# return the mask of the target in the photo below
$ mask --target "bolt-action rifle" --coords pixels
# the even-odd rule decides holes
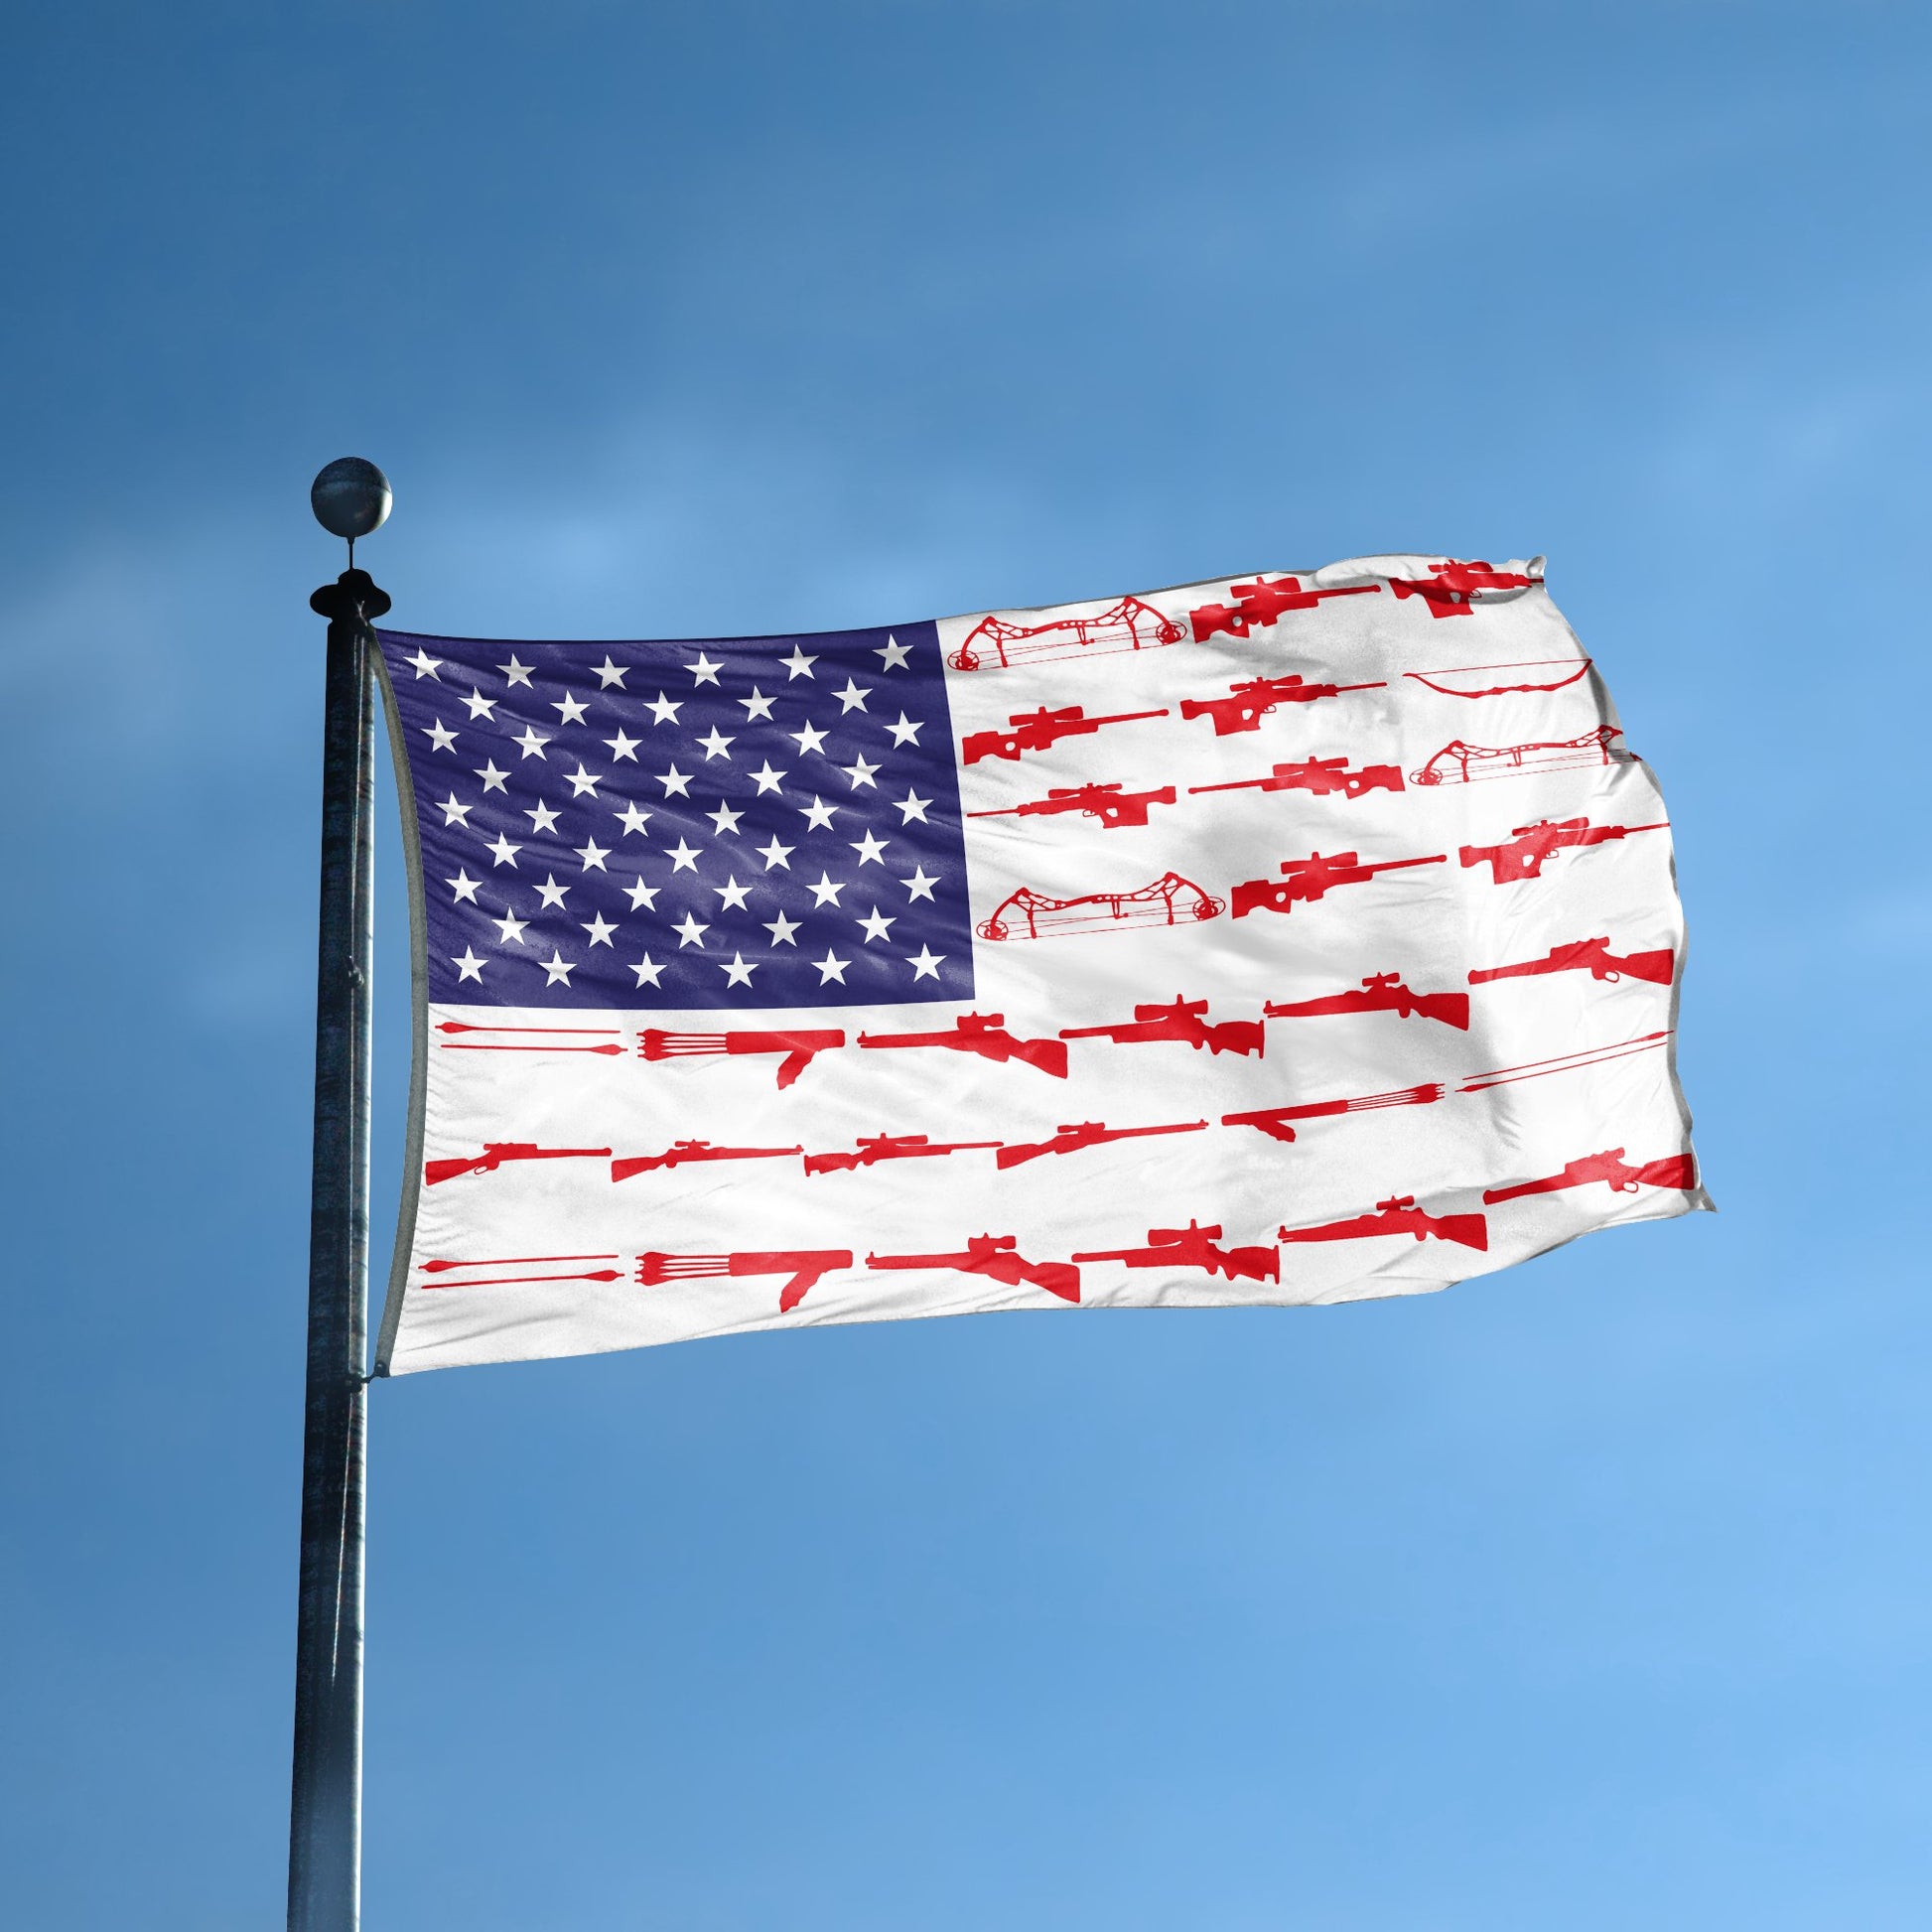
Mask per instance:
[[[1151,805],[1176,803],[1176,793],[1173,785],[1137,792],[1125,792],[1121,783],[1089,783],[1074,787],[1049,788],[1046,798],[1028,801],[1014,807],[989,809],[968,813],[968,817],[1043,815],[1077,811],[1097,818],[1106,829],[1147,826]]]
[[[1607,935],[1594,938],[1554,946],[1548,955],[1537,960],[1469,971],[1469,984],[1482,984],[1509,978],[1535,976],[1573,970],[1587,970],[1599,982],[1619,980],[1625,976],[1668,987],[1674,976],[1675,952],[1669,948],[1641,951],[1624,957],[1609,953]]]
[[[1412,1233],[1418,1242],[1431,1238],[1452,1242],[1484,1252],[1487,1247],[1486,1217],[1478,1212],[1436,1216],[1417,1207],[1413,1196],[1397,1196],[1377,1203],[1377,1211],[1326,1224],[1297,1229],[1281,1227],[1278,1238],[1287,1243],[1307,1243],[1357,1239],[1390,1234]]]
[[[1194,1122],[1111,1130],[1097,1121],[1060,1126],[1052,1138],[1038,1143],[1003,1145],[996,1157],[996,1168],[1003,1171],[1043,1156],[1065,1154],[1128,1138],[1163,1136],[1204,1130],[1208,1123],[1204,1119]]]
[[[1308,1017],[1395,1011],[1403,1019],[1421,1016],[1465,1032],[1469,1024],[1469,996],[1460,993],[1419,994],[1408,988],[1395,973],[1381,973],[1366,978],[1359,989],[1300,1002],[1264,1004],[1263,1015],[1272,1018]]]
[[[1203,643],[1219,629],[1244,639],[1252,627],[1271,627],[1284,612],[1312,609],[1326,598],[1380,593],[1376,584],[1317,590],[1304,588],[1298,577],[1291,575],[1273,579],[1231,584],[1229,594],[1235,601],[1232,606],[1209,604],[1189,612],[1194,640]]]
[[[1089,718],[1078,705],[1050,710],[1043,706],[1028,713],[1009,715],[1009,730],[987,729],[967,734],[962,740],[963,760],[970,765],[989,756],[1017,761],[1025,753],[1046,751],[1065,738],[1092,734],[1107,725],[1168,716],[1166,708]]]
[[[1067,1048],[1058,1040],[1019,1038],[1005,1030],[1004,1014],[968,1013],[955,1018],[954,1031],[888,1035],[859,1034],[858,1044],[865,1048],[902,1048],[933,1047],[968,1052],[998,1064],[1017,1059],[1056,1078],[1067,1077]]]
[[[1218,1247],[1224,1229],[1218,1224],[1203,1226],[1191,1217],[1186,1229],[1149,1229],[1147,1247],[1077,1254],[1071,1258],[1076,1264],[1115,1260],[1132,1269],[1171,1267],[1194,1268],[1229,1279],[1279,1282],[1279,1251],[1271,1246]]]
[[[926,1135],[858,1136],[856,1152],[839,1151],[806,1155],[802,1165],[807,1176],[832,1172],[853,1171],[886,1161],[946,1156],[958,1151],[997,1148],[1002,1144],[997,1141],[943,1144],[931,1143]]]
[[[1303,790],[1318,795],[1340,794],[1354,800],[1377,788],[1398,793],[1406,788],[1401,767],[1387,764],[1366,766],[1351,772],[1342,757],[1274,764],[1268,777],[1188,787],[1190,795],[1250,788],[1273,792]]]
[[[1668,820],[1629,827],[1618,825],[1593,826],[1586,816],[1562,821],[1541,821],[1513,829],[1513,839],[1490,846],[1460,846],[1460,863],[1464,869],[1487,863],[1497,886],[1540,877],[1544,862],[1558,850],[1589,847],[1651,830],[1668,829]]]
[[[696,1163],[777,1158],[803,1154],[802,1146],[782,1147],[715,1147],[705,1140],[686,1139],[674,1142],[666,1151],[655,1155],[615,1159],[612,1163],[612,1181],[617,1182],[640,1173]]]
[[[1448,560],[1423,579],[1390,578],[1390,586],[1398,601],[1417,596],[1425,600],[1434,619],[1467,615],[1482,590],[1527,589],[1540,580],[1527,575],[1497,570],[1485,560],[1458,561]]]
[[[984,1275],[1010,1286],[1032,1285],[1070,1303],[1081,1299],[1078,1267],[1062,1262],[1032,1263],[1017,1253],[1017,1236],[994,1237],[989,1234],[970,1237],[964,1251],[917,1255],[867,1255],[867,1266],[883,1270],[913,1270],[940,1269]]]
[[[1615,1191],[1634,1192],[1643,1185],[1688,1191],[1697,1187],[1695,1159],[1689,1152],[1629,1167],[1622,1161],[1623,1149],[1619,1148],[1569,1162],[1558,1175],[1487,1190],[1482,1199],[1488,1204],[1604,1181]]]
[[[1431,1104],[1444,1098],[1446,1089],[1442,1083],[1427,1083],[1413,1087],[1365,1096],[1317,1102],[1294,1104],[1231,1113],[1220,1117],[1223,1126],[1250,1126],[1274,1140],[1292,1144],[1297,1137],[1290,1123],[1389,1107]]]
[[[1216,737],[1259,730],[1261,719],[1285,703],[1310,703],[1338,696],[1341,692],[1385,687],[1386,680],[1344,685],[1330,682],[1307,682],[1299,673],[1236,681],[1224,697],[1205,699],[1181,699],[1178,710],[1183,721],[1205,716],[1213,720]]]
[[[1315,852],[1309,859],[1282,861],[1279,870],[1286,876],[1284,881],[1257,880],[1234,885],[1231,896],[1233,917],[1241,917],[1258,908],[1289,914],[1295,902],[1315,903],[1334,887],[1362,883],[1383,871],[1445,863],[1447,855],[1442,854],[1403,860],[1363,864],[1352,851],[1325,856]]]
[[[486,1143],[479,1156],[439,1159],[426,1162],[424,1175],[426,1184],[435,1184],[462,1175],[494,1172],[503,1164],[527,1161],[602,1157],[610,1155],[610,1149],[546,1149],[530,1143]]]
[[[847,1037],[843,1030],[789,1031],[734,1031],[721,1034],[682,1033],[650,1029],[640,1032],[640,1054],[648,1062],[695,1055],[782,1055],[775,1082],[780,1089],[789,1087],[817,1053],[844,1046]]]
[[[1204,1017],[1210,1004],[1204,999],[1190,1000],[1178,996],[1171,1003],[1136,1004],[1133,1022],[1060,1030],[1061,1039],[1103,1037],[1118,1043],[1179,1041],[1197,1050],[1205,1044],[1215,1056],[1224,1051],[1260,1055],[1265,1052],[1265,1028],[1260,1021],[1207,1022]]]
[[[783,1275],[789,1277],[779,1297],[779,1312],[789,1313],[826,1273],[853,1266],[852,1251],[816,1250],[755,1251],[700,1255],[673,1255],[650,1251],[639,1256],[636,1279],[640,1285],[651,1286],[682,1279]]]

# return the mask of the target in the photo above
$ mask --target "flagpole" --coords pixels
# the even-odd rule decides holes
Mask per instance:
[[[319,522],[349,542],[349,569],[312,595],[311,608],[329,620],[327,638],[309,1307],[288,1908],[289,1932],[356,1932],[359,1916],[368,1212],[372,939],[374,620],[387,612],[391,601],[353,562],[354,539],[375,529],[387,515],[391,492],[380,471],[358,459],[342,459],[318,475],[311,497]]]

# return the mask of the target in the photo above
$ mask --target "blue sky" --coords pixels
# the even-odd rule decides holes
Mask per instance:
[[[20,1924],[206,1932],[275,1923],[282,1893],[300,1422],[321,636],[305,598],[341,561],[305,505],[312,472],[346,451],[389,469],[399,508],[363,554],[409,628],[508,635],[673,635],[876,623],[1395,549],[1551,556],[1552,591],[1594,651],[1671,801],[1693,938],[1681,1059],[1720,1215],[1614,1233],[1442,1297],[1332,1311],[852,1327],[416,1379],[374,1391],[366,1885],[371,1927],[914,1928],[1918,1928],[1932,1908],[1932,1574],[1924,1528],[1926,877],[1927,15],[1907,6],[383,5],[184,5],[20,11],[8,25],[0,668],[6,695],[8,1312],[0,1427],[0,1864]],[[399,851],[385,821],[378,1194],[393,1192],[406,1056]]]

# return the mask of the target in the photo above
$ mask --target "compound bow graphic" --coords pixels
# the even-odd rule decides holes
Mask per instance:
[[[1033,626],[1018,625],[993,615],[983,620],[947,658],[952,669],[970,672],[983,667],[983,652],[990,651],[1002,668],[1021,662],[1137,650],[1180,642],[1185,628],[1136,597],[1126,596],[1093,617],[1060,619]]]
[[[1054,897],[1022,886],[975,928],[988,940],[1029,939],[1074,933],[1118,932],[1138,927],[1182,925],[1213,919],[1225,910],[1225,902],[1173,871],[1133,892]]]

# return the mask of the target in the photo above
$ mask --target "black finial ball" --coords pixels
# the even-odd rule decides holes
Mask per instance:
[[[392,493],[388,480],[380,469],[364,459],[349,457],[331,462],[318,474],[312,485],[311,502],[317,521],[331,534],[353,541],[374,531],[386,520],[392,506]]]

